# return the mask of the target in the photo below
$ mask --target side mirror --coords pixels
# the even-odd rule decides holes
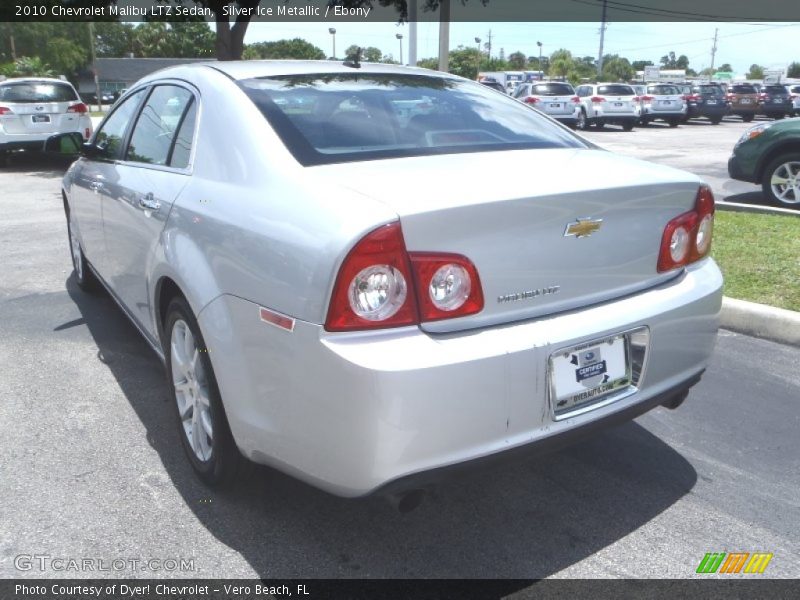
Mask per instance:
[[[44,145],[44,151],[48,153],[67,155],[75,155],[83,153],[84,139],[80,133],[76,132],[53,135],[47,139]]]

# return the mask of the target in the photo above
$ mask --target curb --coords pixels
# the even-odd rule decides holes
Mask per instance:
[[[800,217],[800,210],[797,210],[775,207],[728,202],[722,200],[715,202],[715,208],[723,211],[752,213],[771,214],[778,214],[797,217]]]
[[[800,312],[797,312],[746,301],[724,297],[720,317],[720,327],[743,334],[766,339],[785,344],[800,346]]]

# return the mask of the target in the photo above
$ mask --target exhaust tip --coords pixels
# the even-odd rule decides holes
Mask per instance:
[[[387,498],[391,505],[401,513],[406,514],[416,509],[422,502],[426,494],[425,490],[418,489],[408,491],[389,495]]]

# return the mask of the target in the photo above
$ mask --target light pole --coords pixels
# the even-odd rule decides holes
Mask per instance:
[[[477,45],[478,54],[477,58],[476,79],[478,79],[480,74],[481,54],[481,38],[475,36],[474,40]]]
[[[539,41],[536,42],[536,43],[539,49],[539,81],[542,81],[543,76],[542,67],[542,48],[543,44]]]
[[[332,36],[332,58],[335,59],[336,57],[336,44],[335,39],[336,29],[332,27],[330,29],[329,27],[329,32]]]
[[[400,61],[400,65],[403,65],[403,43],[402,45],[403,34],[397,32],[396,37],[399,41]]]

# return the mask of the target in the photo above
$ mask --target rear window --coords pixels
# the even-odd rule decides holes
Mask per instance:
[[[739,84],[741,85],[736,85],[732,86],[731,91],[732,93],[741,94],[754,94],[758,92],[755,87],[751,85],[743,85]]]
[[[533,94],[536,95],[547,96],[570,95],[574,95],[574,90],[571,85],[563,83],[548,83],[546,84],[537,84],[533,86]]]
[[[18,82],[14,83],[8,83],[0,85],[0,101],[12,103],[34,103],[57,102],[66,102],[78,100],[77,95],[71,85],[52,82]]]
[[[635,95],[633,90],[630,86],[626,85],[602,85],[598,87],[598,94],[605,95],[615,95],[619,96],[630,95]]]
[[[763,91],[772,94],[787,94],[785,86],[775,85],[764,86]]]
[[[681,93],[680,89],[673,85],[657,85],[653,86],[648,86],[648,93],[652,94],[661,95],[677,95]]]
[[[709,95],[720,96],[724,95],[723,90],[719,86],[711,85],[702,85],[694,88],[694,93],[700,93],[704,95]]]
[[[305,165],[327,164],[375,159],[425,155],[539,148],[587,147],[582,140],[525,105],[476,83],[422,75],[341,73],[280,76],[243,80],[238,83],[259,109],[298,161]]]

